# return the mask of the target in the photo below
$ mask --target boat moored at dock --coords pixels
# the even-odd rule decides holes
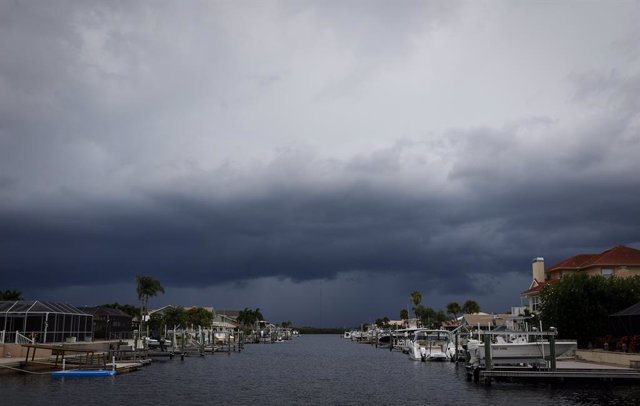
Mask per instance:
[[[490,348],[490,354],[492,365],[503,365],[526,364],[536,365],[544,363],[555,356],[560,357],[566,354],[571,356],[577,348],[577,344],[576,340],[554,341],[552,350],[550,340],[541,340],[533,341],[535,338],[528,334],[523,335],[521,332],[511,340],[508,335],[498,335],[494,336]],[[484,365],[487,352],[485,349],[485,344],[477,339],[472,339],[467,342],[467,348],[469,355],[469,363],[473,365]]]
[[[446,330],[419,329],[414,332],[409,342],[409,355],[410,359],[418,361],[446,361],[450,360],[455,352],[455,348],[452,342],[450,332]]]

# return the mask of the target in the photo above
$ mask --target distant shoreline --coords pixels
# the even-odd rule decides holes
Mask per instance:
[[[340,328],[330,328],[310,327],[302,327],[297,329],[300,333],[301,334],[342,334],[345,330],[346,329]]]

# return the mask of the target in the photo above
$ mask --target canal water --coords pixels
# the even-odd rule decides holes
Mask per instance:
[[[285,343],[254,345],[247,345],[242,353],[208,355],[204,357],[189,357],[182,361],[178,357],[171,360],[154,362],[138,371],[113,377],[54,379],[47,375],[12,374],[0,376],[0,404],[5,405],[206,405],[215,403],[249,405],[317,404],[322,405],[360,405],[364,404],[399,405],[451,404],[464,405],[640,405],[640,387],[632,385],[567,385],[494,383],[490,388],[467,381],[464,368],[451,363],[425,363],[410,361],[406,355],[351,342],[336,336],[308,335]]]

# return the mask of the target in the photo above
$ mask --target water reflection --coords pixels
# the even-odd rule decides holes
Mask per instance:
[[[248,345],[243,353],[220,354],[154,363],[140,371],[113,377],[74,379],[52,379],[48,376],[8,375],[0,377],[0,391],[4,404],[21,405],[61,404],[70,405],[103,405],[124,404],[185,405],[221,402],[228,404],[337,404],[343,405],[386,404],[421,405],[425,404],[526,405],[636,405],[640,396],[640,389],[635,386],[567,385],[563,386],[497,383],[487,387],[466,381],[464,368],[451,363],[425,363],[410,361],[407,356],[361,344],[355,344],[335,336],[304,336],[293,341],[279,344]]]

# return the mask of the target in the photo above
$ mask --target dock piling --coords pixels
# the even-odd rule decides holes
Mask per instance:
[[[553,327],[551,327],[550,330],[553,334],[550,334],[549,337],[550,360],[550,370],[555,372],[557,367],[556,362],[556,356],[555,339],[555,335],[556,329]]]

